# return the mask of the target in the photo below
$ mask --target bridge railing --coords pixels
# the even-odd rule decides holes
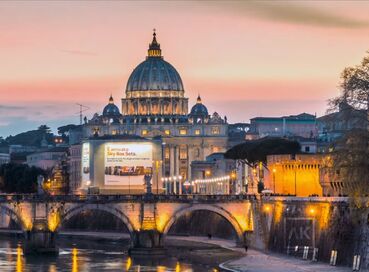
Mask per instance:
[[[24,201],[37,202],[84,202],[88,201],[99,202],[117,202],[128,201],[126,202],[134,201],[157,202],[155,201],[164,202],[191,202],[195,201],[202,202],[221,202],[253,200],[256,199],[255,195],[202,195],[198,194],[176,195],[166,195],[162,194],[158,195],[102,195],[98,194],[84,195],[48,195],[26,194],[4,194],[0,196],[0,202],[20,202]]]

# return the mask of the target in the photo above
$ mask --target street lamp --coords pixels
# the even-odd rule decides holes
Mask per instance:
[[[297,176],[296,169],[297,167],[295,163],[294,168],[294,175],[295,189],[295,196],[297,196],[297,177],[296,174]]]
[[[189,192],[189,188],[191,185],[191,183],[187,180],[182,184],[185,186],[186,194],[190,193]]]
[[[156,193],[159,194],[159,168],[162,163],[162,161],[160,160],[156,160],[154,161],[156,176]]]
[[[179,187],[178,185],[179,189],[179,192],[177,193],[182,194],[182,186],[181,182],[183,177],[180,175],[178,177],[179,183]]]

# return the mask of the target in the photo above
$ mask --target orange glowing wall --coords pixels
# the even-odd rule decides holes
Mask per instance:
[[[297,155],[294,159],[289,155],[274,155],[268,156],[267,163],[267,167],[265,181],[265,187],[273,191],[277,194],[287,194],[301,196],[306,196],[315,195],[322,196],[322,187],[320,183],[320,178],[319,171],[321,164],[321,155],[302,154],[304,155]]]

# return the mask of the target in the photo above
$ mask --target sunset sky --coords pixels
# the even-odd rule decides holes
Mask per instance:
[[[146,57],[148,45],[152,38],[152,29],[156,28],[164,59],[170,62],[180,73],[191,107],[199,92],[210,113],[216,111],[231,122],[249,122],[250,118],[258,116],[278,116],[308,112],[319,116],[325,113],[327,99],[338,95],[339,76],[344,67],[358,64],[369,49],[369,2],[335,2],[331,1],[299,2],[192,1],[178,2],[145,2],[87,1],[83,2],[61,1],[50,2],[38,1],[0,2],[0,137],[35,128],[46,123],[54,129],[60,125],[79,122],[77,102],[90,107],[85,113],[89,119],[96,112],[101,112],[111,93],[120,108],[120,98],[125,97],[125,86],[130,73]]]

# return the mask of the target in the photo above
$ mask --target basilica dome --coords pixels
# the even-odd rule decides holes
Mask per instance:
[[[169,63],[165,61],[161,55],[161,51],[160,46],[156,39],[156,34],[154,31],[152,42],[149,47],[148,54],[146,60],[139,64],[133,71],[128,80],[126,88],[126,92],[139,91],[174,91],[183,92],[184,90],[182,81],[180,76],[176,69]]]
[[[195,117],[207,117],[209,115],[206,106],[203,104],[200,96],[198,96],[197,101],[197,103],[193,106],[189,115]]]
[[[109,99],[109,104],[106,105],[103,110],[103,116],[108,117],[117,117],[121,115],[119,109],[114,103],[113,97],[111,95]]]

